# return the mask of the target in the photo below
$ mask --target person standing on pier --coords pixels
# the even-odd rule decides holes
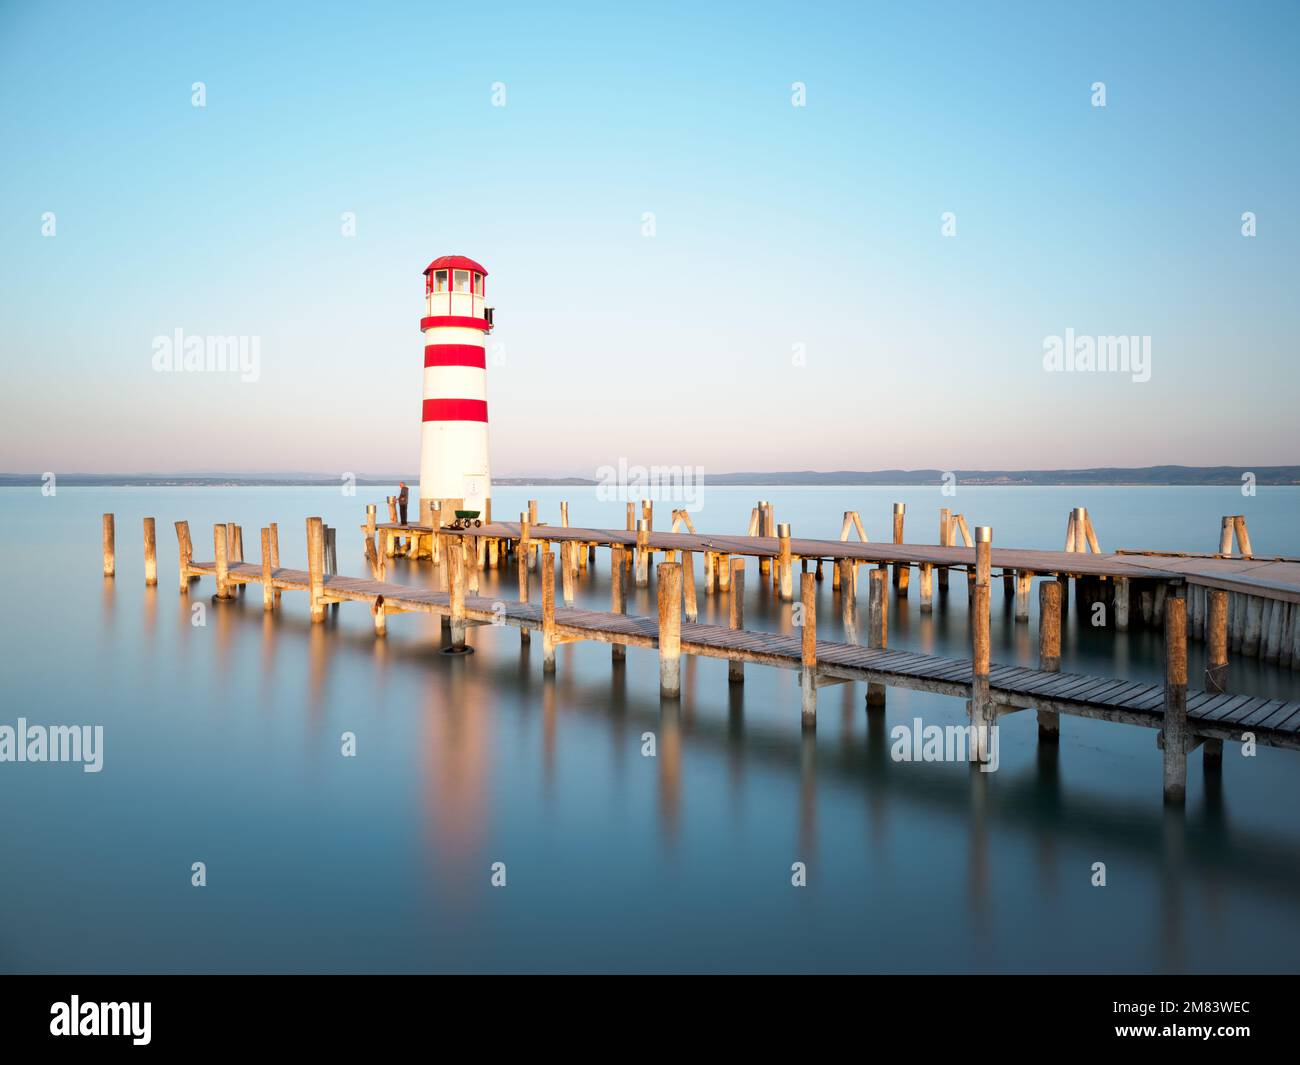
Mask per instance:
[[[399,493],[397,499],[399,510],[399,515],[401,524],[407,524],[407,514],[409,491],[408,487],[404,481],[399,481]]]

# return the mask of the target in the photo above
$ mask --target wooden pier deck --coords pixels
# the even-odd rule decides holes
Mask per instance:
[[[386,634],[388,616],[418,611],[442,617],[446,653],[472,652],[466,638],[471,625],[515,626],[525,642],[541,632],[543,673],[555,673],[557,645],[579,641],[607,642],[616,661],[632,646],[656,651],[662,697],[680,697],[680,655],[726,659],[728,684],[743,683],[746,663],[797,671],[803,727],[816,727],[818,689],[829,684],[864,683],[867,712],[883,709],[887,687],[902,687],[964,699],[970,722],[965,740],[973,762],[990,761],[989,741],[1002,715],[1035,709],[1040,743],[1059,743],[1061,714],[1156,729],[1163,754],[1165,800],[1179,804],[1185,799],[1187,754],[1201,746],[1207,772],[1221,766],[1223,741],[1300,750],[1300,702],[1228,692],[1230,593],[1208,586],[1199,623],[1209,646],[1203,689],[1188,685],[1187,642],[1196,622],[1187,595],[1187,570],[1160,570],[1165,682],[1161,684],[1060,672],[1061,638],[1068,584],[1059,577],[1039,583],[1039,667],[993,664],[990,658],[990,589],[994,564],[1014,577],[1017,622],[1028,594],[1026,576],[1041,575],[1059,562],[1072,574],[1121,582],[1153,569],[1129,556],[1084,552],[993,551],[991,528],[977,528],[970,548],[904,545],[896,509],[895,543],[886,545],[793,539],[785,525],[777,537],[652,533],[644,519],[635,533],[501,522],[463,529],[378,524],[373,504],[362,529],[371,578],[338,576],[334,533],[316,517],[306,519],[308,570],[280,567],[277,526],[262,528],[260,565],[244,562],[242,530],[233,523],[213,526],[214,561],[195,561],[188,522],[176,521],[180,592],[187,595],[194,578],[214,577],[217,601],[231,600],[242,585],[261,584],[264,610],[273,611],[282,592],[305,591],[312,622],[323,621],[331,605],[355,601],[369,605],[377,637]],[[907,564],[966,568],[972,656],[957,659],[888,648],[888,565],[894,564],[894,595],[907,595]],[[797,634],[763,632],[744,627],[746,560],[754,553],[774,564],[761,574],[788,600],[795,558],[804,560],[792,617]],[[444,592],[389,581],[386,563],[404,533],[408,553],[418,558],[423,544],[441,567]],[[610,611],[573,608],[575,583],[601,542],[610,547]],[[817,639],[818,573],[807,572],[807,562],[824,555],[835,562],[835,589],[845,640]],[[658,618],[626,613],[626,584],[634,568],[638,587],[647,585],[654,550],[666,555],[656,568]],[[728,624],[700,624],[693,554],[705,553],[705,594],[728,594]],[[503,567],[511,557],[518,576],[518,600],[478,596],[479,569]],[[145,518],[145,583],[157,583],[155,522]],[[103,521],[104,575],[115,575],[115,526],[112,514]],[[858,635],[859,564],[868,565],[865,640]],[[1279,631],[1293,639],[1296,611],[1271,613],[1270,644]],[[565,606],[556,605],[556,559],[551,542],[559,542]],[[1261,633],[1258,609],[1246,632]],[[541,603],[531,601],[535,572]],[[1084,514],[1079,525],[1096,543]]]

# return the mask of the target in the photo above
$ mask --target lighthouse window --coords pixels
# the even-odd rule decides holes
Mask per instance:
[[[448,272],[444,270],[435,271],[435,292],[443,292],[447,291]]]
[[[474,275],[474,293],[479,296],[483,296],[483,275],[476,272]]]
[[[461,270],[455,270],[454,277],[455,291],[464,293],[469,291],[469,271]]]

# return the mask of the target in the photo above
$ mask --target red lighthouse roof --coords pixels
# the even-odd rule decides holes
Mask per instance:
[[[423,273],[427,274],[436,269],[461,269],[475,271],[486,276],[487,272],[483,266],[468,257],[457,255],[448,255],[437,258],[431,262]]]

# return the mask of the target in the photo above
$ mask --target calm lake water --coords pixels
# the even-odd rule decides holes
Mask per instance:
[[[104,726],[103,771],[66,764],[0,764],[0,968],[9,971],[1154,971],[1297,970],[1300,956],[1300,754],[1264,749],[1250,759],[1228,744],[1220,785],[1205,786],[1199,751],[1190,757],[1187,812],[1167,813],[1160,802],[1161,759],[1152,730],[1065,718],[1059,753],[1038,748],[1033,714],[1012,715],[1002,727],[1000,771],[890,760],[888,728],[920,718],[943,726],[966,720],[960,700],[891,689],[883,721],[869,723],[861,684],[823,688],[816,735],[802,734],[795,674],[750,666],[743,690],[729,689],[724,662],[684,659],[681,703],[660,705],[655,654],[633,648],[617,670],[605,644],[561,646],[555,678],[542,678],[540,638],[522,649],[517,629],[472,628],[473,656],[442,656],[438,621],[412,614],[390,618],[388,640],[376,642],[365,607],[345,604],[323,625],[310,625],[305,594],[285,593],[279,613],[263,615],[259,588],[233,605],[212,605],[210,580],[178,595],[173,520],[189,519],[200,559],[212,558],[211,523],[239,521],[251,560],[261,525],[279,521],[283,564],[305,568],[304,517],[315,513],[339,529],[339,571],[361,576],[364,504],[393,490],[361,487],[354,497],[319,489],[34,489],[0,491],[4,708],[0,721]],[[1048,488],[962,488],[949,500],[934,489],[707,488],[699,530],[743,532],[756,498],[770,498],[797,535],[837,537],[843,510],[859,509],[872,539],[889,539],[892,501],[908,503],[908,540],[934,542],[942,504],[994,529],[995,545],[1060,548],[1070,506],[1088,505],[1104,547],[1215,550],[1221,514],[1246,513],[1256,553],[1300,555],[1300,490]],[[1155,634],[1082,631],[1070,614],[1062,667],[1157,681],[1161,646]],[[965,588],[955,579],[950,602],[931,615],[891,603],[890,646],[966,655]],[[499,488],[493,513],[513,519],[533,496],[551,523],[567,498],[574,524],[623,526],[623,509],[585,489]],[[1036,621],[1016,627],[994,585],[993,660],[1035,664]],[[1230,687],[1253,693],[1300,698],[1300,674],[1233,660]],[[745,618],[752,627],[789,630],[789,606],[773,602],[750,561]],[[158,518],[160,584],[144,588],[140,528],[143,515]],[[118,576],[100,576],[100,514],[117,514]],[[608,555],[603,550],[578,602],[608,605]],[[820,631],[834,638],[837,613],[828,578],[819,588]],[[428,585],[432,568],[398,561],[391,580]],[[654,587],[632,592],[628,610],[653,614]],[[701,594],[701,620],[725,617],[725,602]],[[791,863],[806,862],[807,887],[791,886]],[[193,862],[206,862],[207,887],[190,886]],[[356,757],[340,755],[342,733],[356,734]],[[1107,886],[1091,886],[1093,863],[1105,862]],[[506,887],[489,883],[495,862],[506,863]],[[643,733],[655,734],[657,757],[642,757]],[[1193,678],[1203,667],[1203,645],[1192,644]],[[191,624],[196,602],[207,604],[206,625]],[[655,524],[667,527],[671,503],[660,503]]]

